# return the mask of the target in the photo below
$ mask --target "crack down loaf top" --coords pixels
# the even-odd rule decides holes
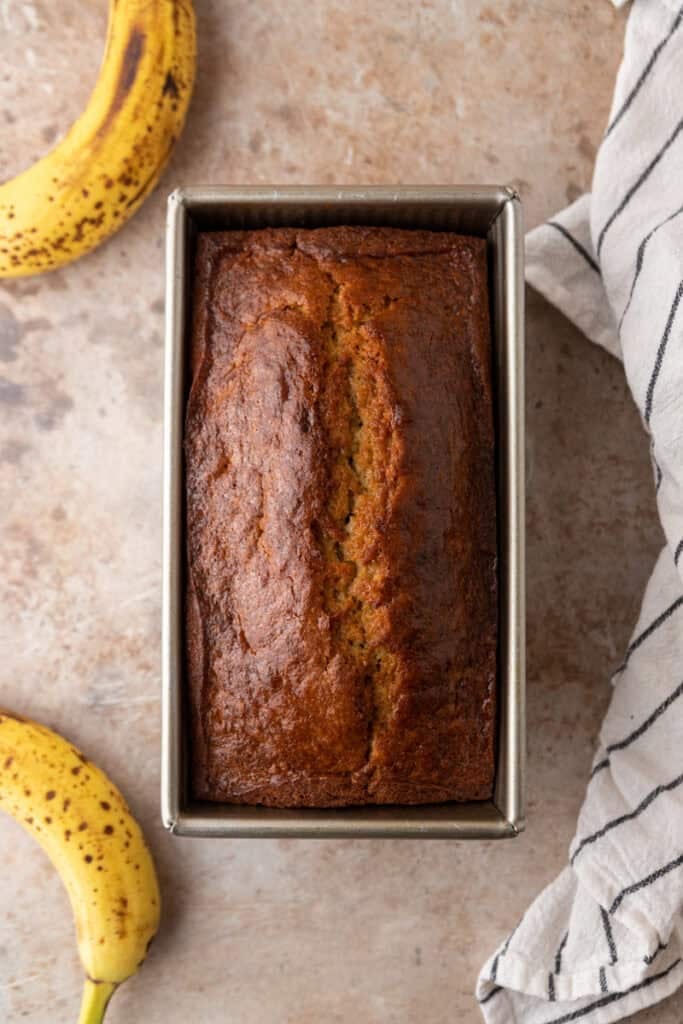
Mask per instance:
[[[418,803],[488,798],[493,784],[497,621],[494,453],[485,241],[451,234],[381,228],[341,227],[315,230],[275,229],[200,234],[196,251],[190,385],[185,435],[188,579],[186,624],[194,796],[215,801],[290,807],[382,803]]]

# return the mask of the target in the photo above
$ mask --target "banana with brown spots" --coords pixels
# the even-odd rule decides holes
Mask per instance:
[[[160,896],[154,865],[140,828],[127,807],[124,798],[108,777],[65,739],[44,726],[0,710],[0,808],[14,817],[42,846],[60,874],[68,893],[75,919],[79,952],[86,975],[79,1024],[100,1024],[115,988],[133,974],[141,964],[159,924]]]
[[[119,228],[134,213],[157,182],[183,125],[194,82],[196,55],[195,20],[192,0],[110,0],[109,23],[104,55],[97,83],[85,110],[61,142],[41,160],[0,187],[0,278],[37,274],[79,258]]]

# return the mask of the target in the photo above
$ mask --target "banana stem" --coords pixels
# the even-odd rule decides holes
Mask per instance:
[[[104,1018],[107,1007],[112,995],[116,988],[116,984],[104,982],[96,982],[87,977],[84,986],[79,1019],[79,1024],[101,1024]]]

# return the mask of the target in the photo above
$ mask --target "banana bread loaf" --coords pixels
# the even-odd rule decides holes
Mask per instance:
[[[277,229],[200,234],[196,251],[189,394],[185,433],[188,579],[186,624],[194,796],[213,801],[286,807],[477,800],[491,796],[494,773],[497,617],[494,447],[485,241],[451,234],[381,228],[340,227],[314,230]]]

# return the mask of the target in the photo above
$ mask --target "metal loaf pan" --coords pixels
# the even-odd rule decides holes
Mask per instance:
[[[269,837],[492,838],[514,836],[524,828],[525,778],[524,430],[523,228],[520,200],[513,189],[493,186],[383,187],[198,187],[177,190],[169,197],[166,252],[166,330],[163,534],[162,738],[161,803],[163,824],[177,835],[209,837]],[[453,231],[487,238],[494,347],[494,368],[497,414],[497,473],[499,524],[500,629],[498,668],[499,708],[495,794],[492,801],[408,807],[404,806],[286,810],[204,803],[193,800],[188,783],[188,725],[184,673],[184,517],[182,444],[186,391],[186,343],[194,240],[198,231],[287,226],[313,227],[344,224],[376,225]]]

